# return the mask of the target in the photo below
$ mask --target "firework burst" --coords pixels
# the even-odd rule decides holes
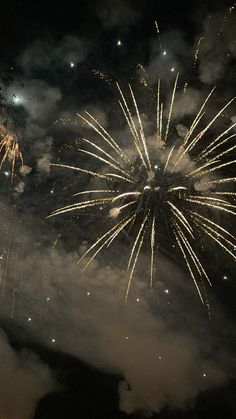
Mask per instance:
[[[133,90],[129,85],[129,104],[118,83],[119,103],[128,127],[135,152],[131,153],[123,148],[89,112],[79,116],[99,137],[99,143],[85,139],[81,140],[84,146],[79,150],[101,165],[101,169],[96,171],[60,164],[53,165],[63,168],[67,168],[85,173],[94,178],[99,178],[105,185],[100,189],[85,190],[78,192],[77,196],[87,198],[53,211],[49,217],[73,211],[83,212],[89,208],[93,210],[102,206],[108,221],[111,225],[86,251],[80,259],[86,261],[84,270],[102,249],[109,246],[123,232],[127,231],[131,242],[131,248],[127,267],[128,275],[128,284],[126,292],[126,300],[129,294],[138,260],[143,249],[150,255],[150,285],[152,286],[157,276],[156,266],[163,239],[170,242],[172,246],[177,245],[194,283],[202,303],[208,304],[205,288],[205,283],[212,285],[197,251],[202,238],[210,239],[235,260],[236,241],[234,236],[214,219],[217,213],[236,215],[236,206],[232,201],[236,193],[228,187],[236,178],[225,174],[236,161],[230,157],[236,145],[232,145],[236,135],[233,131],[234,123],[208,142],[207,137],[210,128],[232,102],[234,97],[202,127],[206,106],[213,93],[213,88],[198,111],[184,137],[180,139],[170,133],[171,122],[178,79],[177,75],[174,84],[169,103],[165,111],[161,97],[161,82],[157,82],[156,119],[156,134],[150,138],[146,137],[142,119]]]
[[[0,169],[1,171],[3,165],[6,160],[10,161],[11,165],[11,178],[13,179],[16,160],[19,159],[21,163],[22,167],[23,165],[23,159],[16,136],[11,132],[7,131],[5,127],[2,125],[0,125]]]

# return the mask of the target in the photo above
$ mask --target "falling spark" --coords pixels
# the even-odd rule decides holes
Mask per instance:
[[[201,36],[198,41],[197,44],[194,56],[193,68],[195,69],[197,64],[199,54],[200,50],[200,48],[202,41],[204,41],[205,38],[202,36]]]

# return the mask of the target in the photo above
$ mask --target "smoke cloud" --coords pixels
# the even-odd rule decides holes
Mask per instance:
[[[39,39],[28,45],[21,55],[18,59],[18,63],[27,74],[33,71],[48,70],[52,68],[59,68],[63,66],[69,66],[71,62],[75,65],[83,62],[86,58],[90,49],[90,45],[88,40],[83,39],[70,35],[65,35],[59,42],[51,38],[43,40]]]
[[[124,298],[127,281],[125,270],[122,266],[125,262],[124,249],[113,249],[113,261],[105,256],[102,263],[95,259],[83,276],[77,262],[81,254],[86,248],[86,242],[82,241],[79,253],[69,252],[59,248],[43,251],[32,245],[35,234],[32,230],[32,237],[21,230],[25,245],[25,256],[15,254],[15,266],[23,266],[23,276],[25,280],[17,284],[17,308],[14,314],[24,327],[29,327],[33,336],[44,345],[51,346],[77,357],[100,369],[118,374],[124,377],[119,386],[120,409],[129,414],[142,409],[147,413],[160,411],[164,406],[185,408],[193,404],[195,399],[199,393],[224,383],[230,375],[232,366],[231,355],[226,352],[222,363],[222,353],[216,349],[217,335],[217,325],[224,320],[218,316],[213,324],[209,324],[191,287],[175,264],[160,255],[159,262],[158,282],[152,291],[148,291],[142,272],[137,273],[129,301],[125,303]],[[36,363],[37,368],[44,374],[37,373],[37,385],[35,391],[25,390],[25,397],[30,402],[42,396],[51,389],[51,376],[47,368]],[[33,367],[31,356],[26,355],[28,360],[26,377]],[[191,306],[191,324],[184,319]],[[147,266],[146,257],[142,256],[141,266]],[[120,263],[114,264],[117,251],[119,255]],[[153,301],[159,307],[157,316],[153,305]],[[5,377],[11,376],[11,370],[6,369]],[[197,325],[195,333],[191,326],[193,322]],[[3,397],[8,401],[7,390]],[[25,301],[34,302],[29,306]],[[26,386],[29,378],[24,379]],[[45,384],[41,385],[42,376]],[[35,299],[36,294],[41,297]]]
[[[51,391],[58,387],[49,368],[34,354],[24,349],[18,352],[11,347],[4,333],[0,329],[0,361],[1,365],[0,384],[0,414],[2,418],[15,419],[32,419],[33,417],[38,400]]]
[[[106,0],[99,0],[96,4],[95,8],[98,16],[102,23],[105,29],[110,29],[116,27],[127,27],[131,26],[136,22],[139,17],[139,11],[131,5],[131,2],[126,0],[116,0],[112,2],[112,3]]]

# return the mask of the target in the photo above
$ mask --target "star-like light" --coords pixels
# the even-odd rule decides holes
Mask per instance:
[[[122,44],[121,40],[118,40],[117,42],[117,46],[122,46]]]
[[[18,105],[23,104],[24,102],[24,98],[21,96],[17,95],[13,95],[13,104]]]

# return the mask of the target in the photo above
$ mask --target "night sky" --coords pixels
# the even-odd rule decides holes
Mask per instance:
[[[23,166],[18,155],[12,177],[12,155],[7,155],[0,168],[1,195],[0,202],[0,419],[78,419],[147,418],[230,419],[236,417],[235,341],[235,298],[236,294],[234,257],[236,245],[232,257],[208,237],[204,245],[196,241],[196,249],[212,282],[212,287],[206,282],[203,287],[207,305],[202,304],[180,251],[164,226],[160,233],[161,240],[156,269],[157,273],[153,288],[149,286],[150,253],[143,248],[127,302],[125,296],[127,285],[127,259],[133,238],[131,229],[96,256],[84,273],[77,262],[86,250],[110,225],[111,219],[104,215],[104,206],[79,212],[75,211],[47,218],[52,211],[78,201],[74,194],[92,187],[101,187],[101,180],[94,181],[89,174],[57,167],[51,164],[65,164],[93,171],[103,170],[103,166],[93,158],[78,151],[83,137],[96,141],[98,136],[76,115],[89,111],[116,140],[121,148],[134,158],[128,144],[130,136],[127,124],[118,103],[117,81],[128,98],[129,82],[134,90],[147,135],[152,139],[156,108],[155,99],[157,80],[161,79],[163,100],[167,104],[178,72],[179,78],[169,135],[174,142],[182,138],[211,89],[216,87],[200,123],[204,127],[213,117],[236,93],[236,6],[226,1],[191,1],[185,2],[126,0],[91,0],[75,2],[7,2],[1,7],[0,52],[0,119],[1,139],[7,131],[16,138],[23,156]],[[217,120],[206,136],[206,143],[236,122],[236,109],[234,101]],[[213,219],[235,236],[235,210],[231,213],[217,212]],[[220,170],[221,177],[235,177],[233,164]],[[200,180],[194,187],[199,191],[205,191]],[[236,160],[236,153],[233,149],[229,159]],[[235,182],[227,189],[235,193]],[[235,196],[229,202],[234,208]],[[230,146],[236,144],[233,136]]]

